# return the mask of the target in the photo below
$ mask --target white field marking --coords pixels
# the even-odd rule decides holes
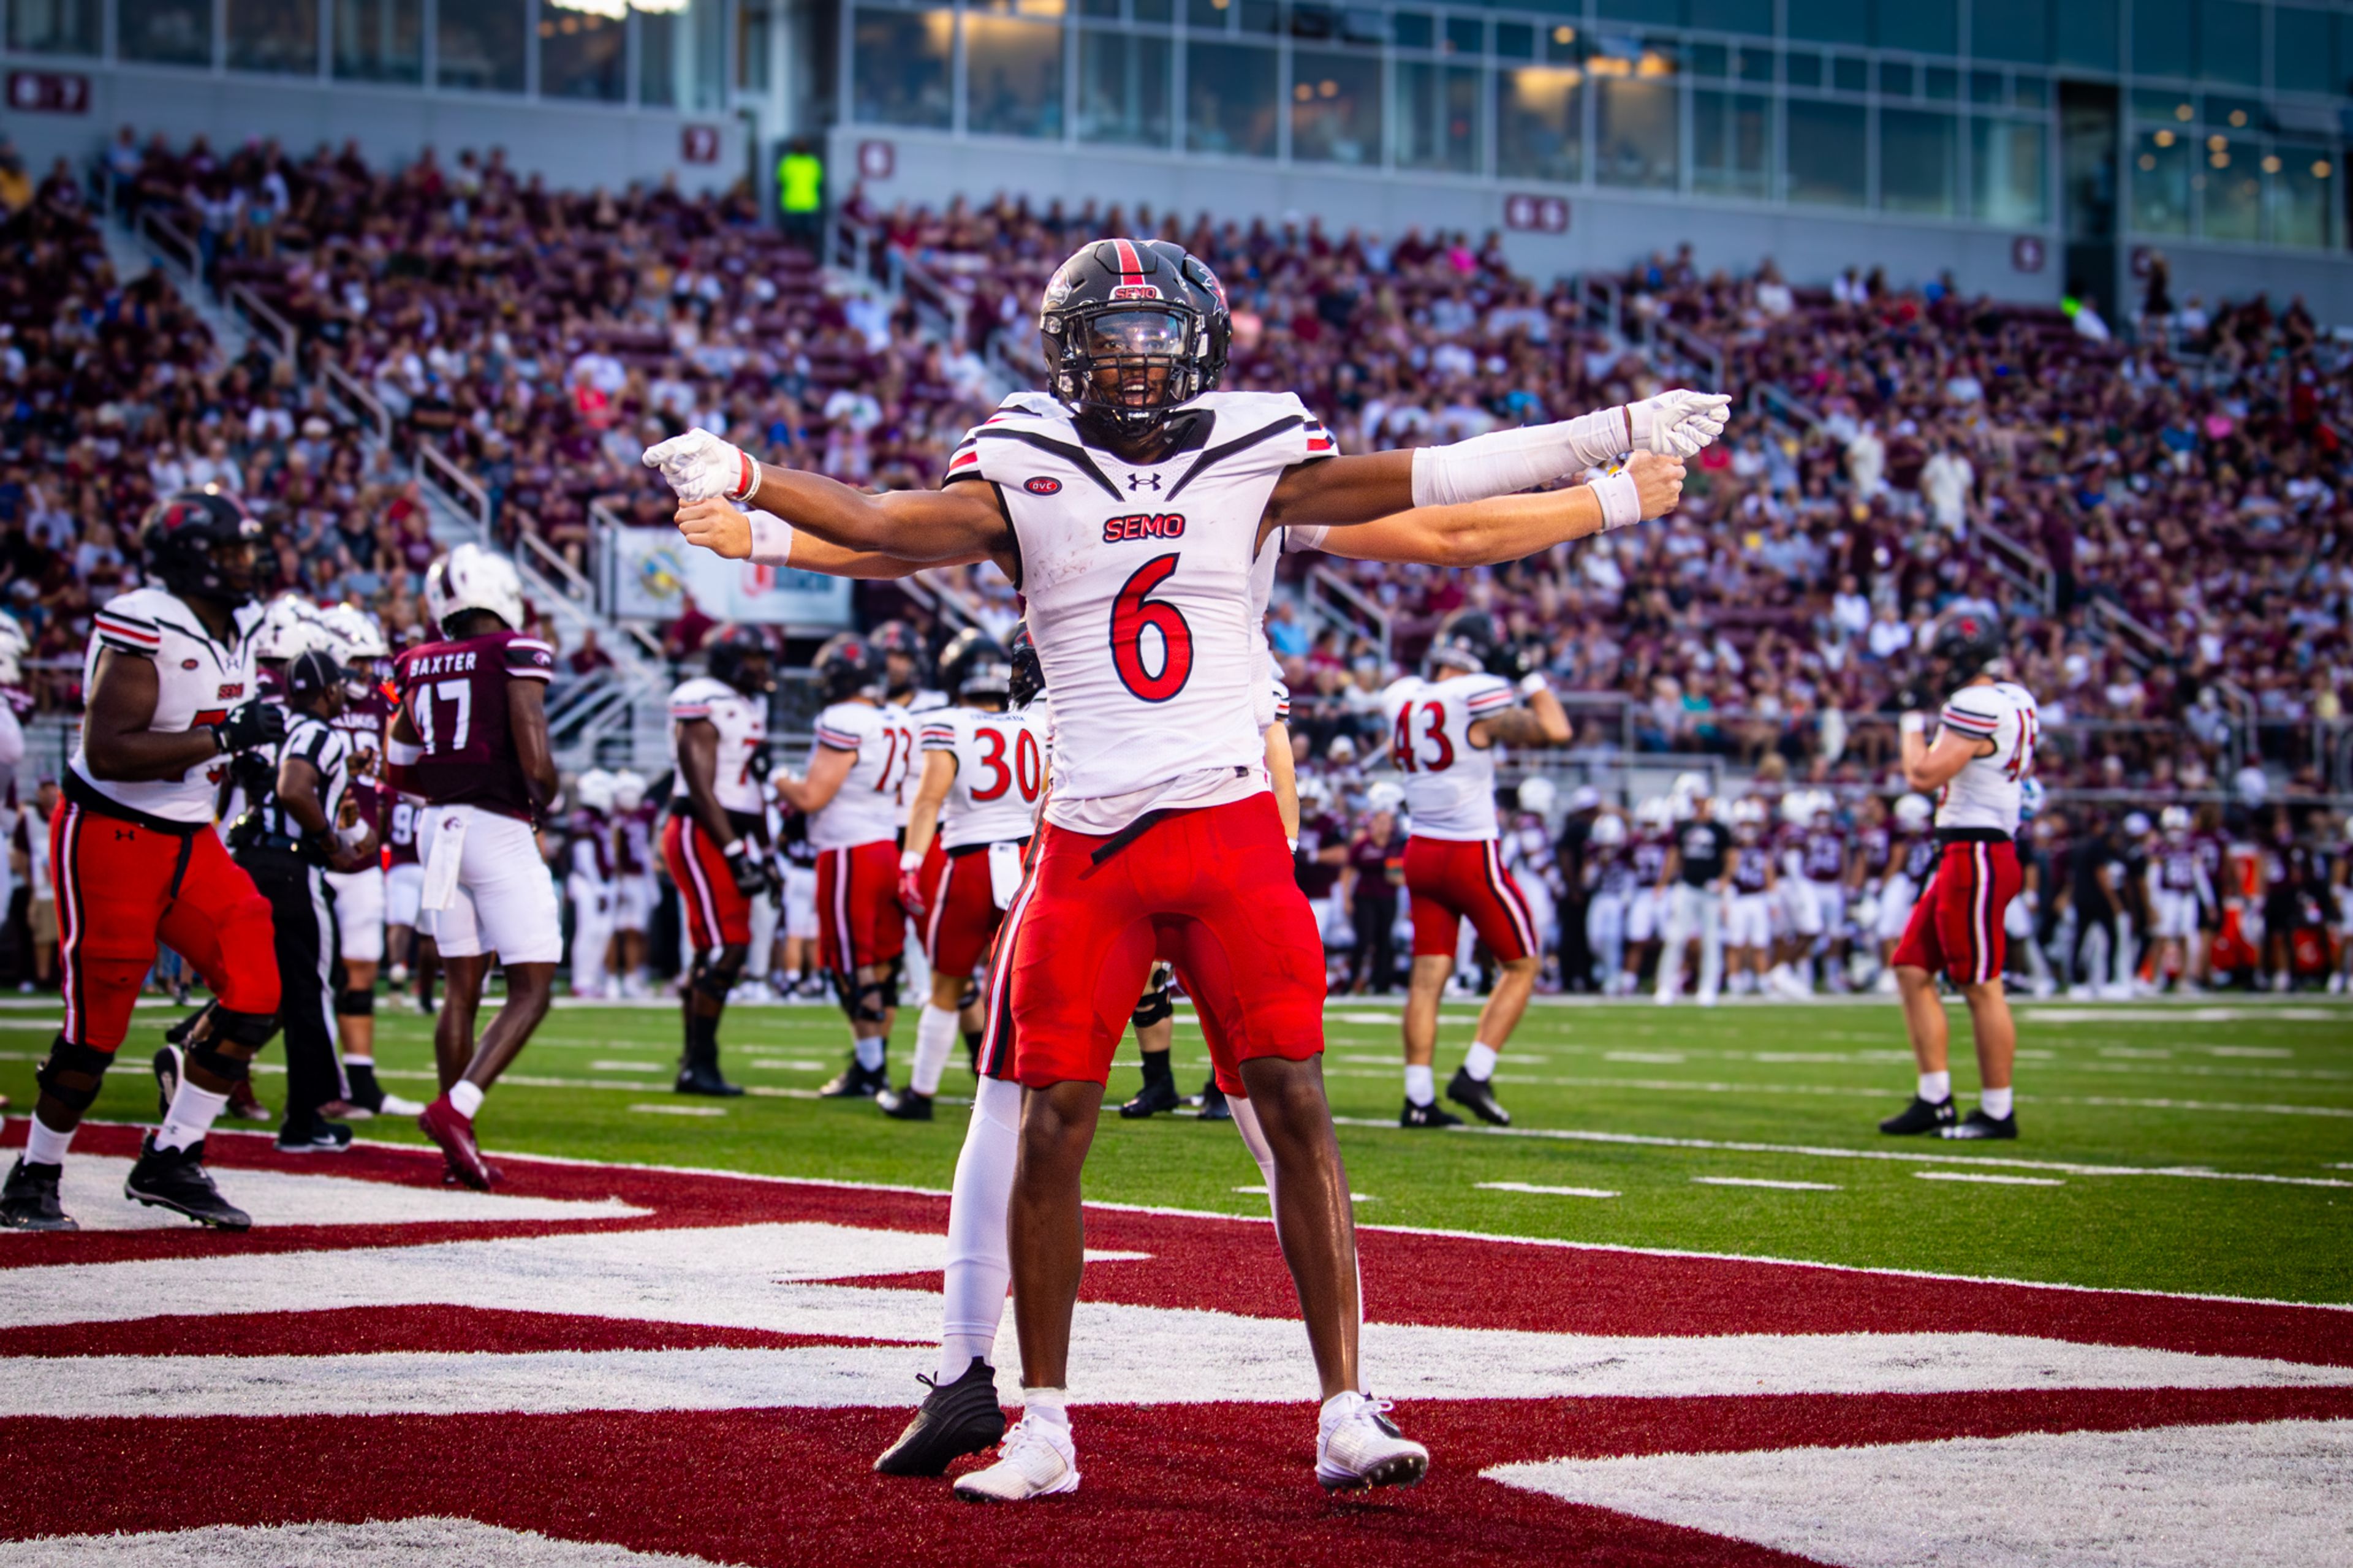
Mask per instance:
[[[1358,1011],[1333,1013],[1327,1016],[1331,1021],[1354,1024],[1398,1026],[1401,1022],[1401,1013],[1376,1013]]]
[[[670,1070],[669,1063],[601,1058],[588,1062],[588,1068],[593,1071],[645,1072],[664,1072]]]
[[[1622,1062],[1655,1064],[1682,1064],[1689,1059],[1686,1053],[1679,1051],[1644,1051],[1609,1050],[1603,1053],[1605,1060]]]
[[[785,1059],[764,1058],[751,1058],[747,1059],[747,1066],[755,1068],[786,1071],[826,1071],[828,1064],[803,1059]]]
[[[2353,1009],[2304,1005],[2154,1006],[2040,1006],[2029,1005],[2017,1009],[2026,1021],[2057,1024],[2102,1023],[2120,1024],[2150,1023],[2165,1024],[2253,1021],[2353,1022]]]
[[[419,1564],[499,1564],[512,1568],[721,1568],[706,1558],[640,1552],[609,1543],[561,1540],[459,1518],[421,1517],[353,1523],[322,1521],[269,1526],[217,1526],[165,1532],[58,1537],[0,1542],[0,1568],[416,1568]]]
[[[1445,1131],[1483,1136],[1522,1137],[1589,1142],[1906,1163],[1949,1163],[1957,1156],[1888,1150],[1789,1145],[1744,1142],[1704,1140],[1565,1129],[1504,1128],[1465,1126]],[[2158,1176],[2335,1188],[2353,1188],[2353,1181],[2256,1173],[2221,1172],[2196,1166],[2158,1167],[2126,1167],[2038,1161],[2012,1157],[1970,1155],[1971,1163],[2097,1176]],[[1395,1123],[1384,1119],[1334,1116],[1335,1124],[1380,1129],[1393,1128]],[[2353,1164],[2334,1168],[2353,1169]]]
[[[2293,1058],[2295,1051],[2288,1047],[2214,1045],[2189,1047],[2202,1049],[2214,1056],[2232,1058]]]
[[[608,1219],[642,1216],[653,1211],[612,1198],[589,1201],[511,1196],[454,1189],[417,1187],[332,1174],[332,1155],[319,1155],[320,1173],[214,1167],[216,1181],[228,1199],[249,1213],[257,1226],[387,1225]],[[66,1159],[59,1192],[61,1205],[84,1230],[187,1229],[190,1223],[175,1214],[126,1200],[121,1188],[133,1162],[123,1158],[76,1153]]]
[[[2353,1119],[2353,1107],[2221,1102],[2160,1098],[2127,1098],[2099,1096],[2036,1096],[2039,1103],[2125,1108],[2181,1110],[2233,1113],[2308,1116]]]
[[[1474,1188],[1529,1194],[1567,1196],[1597,1199],[1613,1199],[1623,1195],[1620,1191],[1586,1187],[1536,1184],[1513,1181],[1473,1183]]]
[[[1690,1178],[1694,1184],[1708,1185],[1817,1192],[1836,1192],[1843,1189],[1837,1184],[1759,1178],[1696,1175]]]
[[[2114,1046],[2099,1048],[2100,1058],[2123,1060],[2144,1061],[2171,1060],[2174,1053],[2170,1048]]]
[[[2061,1564],[2094,1568],[2335,1568],[2353,1560],[2353,1421],[2288,1421],[2103,1432],[2043,1433],[1855,1447],[1666,1455],[1507,1465],[1482,1471],[1484,1478],[1565,1500],[1757,1544],[1841,1568],[2035,1568]]]
[[[1231,1190],[1238,1194],[1265,1196],[1271,1194],[1271,1190],[1267,1185],[1238,1185]],[[1381,1201],[1377,1195],[1352,1192],[1349,1195],[1353,1203],[1374,1202]]]
[[[1912,1172],[1915,1179],[1994,1184],[2003,1184],[2041,1187],[2055,1187],[2066,1184],[2063,1179],[2035,1177],[1985,1172],[1969,1172],[1945,1170]]]
[[[727,1114],[725,1108],[652,1102],[631,1103],[627,1109],[633,1113],[698,1117],[723,1117]]]

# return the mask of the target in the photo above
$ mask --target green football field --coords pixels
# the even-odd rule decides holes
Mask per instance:
[[[2020,1142],[1964,1146],[1878,1136],[1873,1124],[1909,1095],[1913,1072],[1893,1001],[1665,1010],[1650,1004],[1535,1005],[1498,1075],[1510,1131],[1402,1131],[1396,1003],[1350,998],[1329,1005],[1326,1076],[1362,1222],[2076,1284],[2328,1302],[2353,1302],[2353,1007],[2302,998],[2021,1006]],[[561,1005],[480,1118],[486,1149],[946,1189],[962,1133],[970,1076],[952,1066],[936,1122],[889,1121],[869,1102],[814,1099],[846,1052],[846,1026],[829,1006],[738,1007],[723,1026],[724,1065],[752,1093],[731,1102],[688,1100],[669,1091],[678,1024],[670,1007]],[[1198,1210],[1263,1213],[1259,1173],[1231,1130],[1186,1114],[1135,1124],[1106,1117],[1088,1169],[1091,1199]],[[94,1115],[128,1121],[155,1111],[144,1060],[172,1009],[146,1006]],[[429,1021],[385,1005],[379,1057],[390,1086],[420,1100],[431,1095]],[[7,1008],[0,1086],[21,1115],[54,1010]],[[1440,1082],[1469,1044],[1473,1007],[1449,1004],[1441,1028]],[[1188,1013],[1180,1011],[1176,1058],[1187,1090],[1206,1074],[1207,1056]],[[1110,1085],[1122,1099],[1138,1083],[1131,1042]],[[364,1136],[419,1142],[413,1125],[378,1120]],[[913,1018],[902,1015],[892,1054],[902,1082]],[[1973,1100],[1975,1070],[1956,1049],[1956,1090]],[[273,1103],[283,1079],[265,1070],[260,1089]]]

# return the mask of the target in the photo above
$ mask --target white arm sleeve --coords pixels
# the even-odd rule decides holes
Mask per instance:
[[[756,564],[780,569],[788,564],[794,534],[791,525],[781,519],[756,509],[748,513],[752,537],[750,561]]]
[[[1413,496],[1416,506],[1451,505],[1514,494],[1620,457],[1630,449],[1625,408],[1612,407],[1554,424],[1493,432],[1448,446],[1417,448],[1413,461]]]

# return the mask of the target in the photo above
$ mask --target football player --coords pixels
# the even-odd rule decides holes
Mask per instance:
[[[1542,671],[1529,669],[1525,650],[1506,643],[1485,611],[1454,611],[1434,637],[1426,658],[1427,676],[1404,676],[1381,693],[1392,764],[1402,775],[1411,828],[1404,863],[1414,934],[1408,997],[1402,1018],[1405,1093],[1400,1126],[1435,1128],[1461,1125],[1462,1120],[1439,1106],[1433,1071],[1440,999],[1453,971],[1461,923],[1467,919],[1501,969],[1479,1017],[1473,1042],[1447,1086],[1446,1096],[1491,1124],[1508,1125],[1511,1118],[1493,1094],[1492,1079],[1498,1056],[1524,1015],[1544,962],[1540,930],[1514,877],[1504,864],[1494,793],[1494,746],[1566,743],[1570,724]]]
[[[2009,679],[2000,628],[1982,615],[1964,612],[1938,627],[1932,647],[1949,691],[1932,743],[1916,688],[1902,693],[1899,736],[1905,782],[1915,791],[1936,793],[1935,828],[1940,852],[1933,878],[1917,901],[1893,959],[1918,1072],[1916,1093],[1906,1109],[1879,1124],[1889,1134],[1938,1133],[1948,1139],[2009,1139],[2017,1137],[2011,1074],[2017,1036],[2003,988],[2006,909],[2021,884],[2014,837],[2020,824],[2021,784],[2032,773],[2040,715],[2031,694]],[[1947,1066],[1947,1028],[1935,978],[1939,970],[1958,988],[1968,1005],[1981,1078],[1980,1104],[1964,1120],[1956,1116]]]
[[[1629,907],[1641,885],[1628,848],[1628,832],[1625,818],[1607,810],[1593,820],[1584,865],[1588,894],[1586,911],[1588,941],[1595,960],[1594,980],[1605,997],[1630,994],[1637,977],[1625,967]]]
[[[649,800],[647,779],[628,768],[615,774],[612,829],[615,950],[613,963],[620,995],[636,1000],[651,995],[649,927],[659,897],[654,871],[657,854],[654,824],[660,807]]]
[[[1673,1004],[1680,993],[1685,948],[1696,935],[1701,950],[1696,1002],[1702,1008],[1716,1005],[1723,970],[1723,919],[1727,864],[1732,839],[1730,831],[1714,816],[1712,792],[1704,775],[1694,772],[1679,774],[1670,793],[1677,823],[1659,882],[1660,900],[1665,911],[1655,1000],[1662,1005]]]
[[[417,848],[419,816],[425,802],[406,791],[387,788],[389,805],[386,813],[385,874],[386,948],[390,964],[388,978],[395,994],[414,981],[413,999],[417,1011],[430,1016],[434,978],[438,966],[431,937],[420,927],[423,871]]]
[[[2149,902],[2154,914],[2154,974],[2161,984],[2171,973],[2179,989],[2188,994],[2199,991],[2193,952],[2198,947],[2202,911],[2215,898],[2190,836],[2191,819],[2187,807],[2170,805],[2160,815],[2162,840],[2147,868]]]
[[[1763,802],[1750,795],[1733,802],[1730,813],[1734,845],[1729,874],[1725,942],[1727,949],[1730,987],[1736,994],[1762,993],[1771,946],[1771,907],[1777,881],[1774,858],[1764,835],[1766,814]]]
[[[486,1191],[496,1176],[480,1152],[474,1123],[489,1089],[522,1050],[547,1011],[563,944],[560,914],[535,833],[559,785],[545,719],[544,691],[554,664],[551,645],[522,634],[522,585],[512,563],[470,542],[433,562],[426,576],[427,612],[447,639],[409,649],[396,661],[396,711],[385,750],[395,785],[422,796],[422,907],[448,982],[434,1034],[441,1093],[418,1117],[419,1127],[441,1148],[455,1182]],[[478,1039],[473,1026],[494,957],[506,974],[506,1001]]]
[[[1265,773],[1251,566],[1275,528],[1371,519],[1353,545],[1382,557],[1459,565],[1509,559],[1669,509],[1680,493],[1681,464],[1654,457],[1571,491],[1477,504],[1576,469],[1589,440],[1612,456],[1639,445],[1689,454],[1721,429],[1721,402],[1686,398],[1440,448],[1333,460],[1324,430],[1291,395],[1219,392],[1230,326],[1221,287],[1206,266],[1168,241],[1101,240],[1059,268],[1040,314],[1055,395],[1017,394],[957,448],[943,491],[869,496],[814,476],[771,468],[705,432],[690,432],[648,451],[682,500],[743,498],[841,550],[938,562],[991,559],[1022,589],[1060,725],[1050,802],[1022,892],[1006,919],[991,993],[1003,982],[1025,1100],[1009,1226],[1025,1409],[995,1466],[957,1479],[959,1497],[1011,1501],[1074,1489],[1080,1479],[1062,1390],[1080,1265],[1080,1179],[1113,1049],[1166,927],[1188,992],[1237,1023],[1218,1070],[1245,1086],[1278,1168],[1279,1236],[1293,1272],[1323,1391],[1316,1474],[1327,1488],[1412,1483],[1429,1462],[1358,1386],[1356,1253],[1345,1181],[1321,1083],[1323,960]],[[709,540],[769,562],[789,557],[790,538],[758,529],[746,540],[723,522]]]
[[[581,773],[575,782],[575,805],[569,821],[565,882],[574,912],[571,954],[571,994],[576,998],[601,999],[607,994],[607,960],[613,939],[614,879],[612,875],[614,775],[603,768],[591,768]]]
[[[707,674],[682,683],[670,697],[674,782],[660,851],[683,907],[693,958],[681,994],[684,1041],[676,1092],[716,1096],[740,1096],[742,1089],[725,1080],[719,1068],[717,1031],[726,1003],[745,964],[752,938],[751,901],[765,895],[772,884],[762,788],[753,771],[756,755],[765,742],[767,701],[775,688],[770,645],[754,626],[717,628],[704,643]]]
[[[1884,976],[1880,988],[1890,994],[1896,993],[1893,954],[1909,923],[1911,913],[1937,862],[1937,850],[1932,828],[1933,807],[1927,797],[1914,792],[1899,796],[1894,806],[1887,867],[1879,885],[1879,912],[1877,929]]]
[[[211,829],[228,757],[284,740],[285,710],[257,699],[253,641],[263,614],[252,598],[260,526],[235,499],[209,486],[166,496],[145,517],[140,537],[151,585],[111,599],[96,615],[85,668],[87,710],[51,829],[50,863],[59,921],[63,1022],[36,1078],[40,1090],[24,1149],[0,1189],[0,1226],[37,1230],[76,1230],[57,1195],[63,1158],[123,1039],[160,939],[192,963],[216,994],[208,1039],[189,1052],[160,1127],[147,1135],[125,1184],[125,1196],[222,1229],[246,1230],[250,1217],[223,1198],[202,1163],[206,1135],[277,1026],[280,997],[269,906]]]

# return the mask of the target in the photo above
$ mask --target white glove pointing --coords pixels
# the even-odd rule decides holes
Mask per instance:
[[[1691,458],[1723,434],[1731,399],[1726,395],[1678,389],[1628,405],[1634,448],[1682,458]]]
[[[759,486],[761,466],[746,453],[704,430],[696,427],[646,449],[642,459],[647,467],[658,468],[681,501],[695,501],[719,497],[733,501],[743,500]]]

